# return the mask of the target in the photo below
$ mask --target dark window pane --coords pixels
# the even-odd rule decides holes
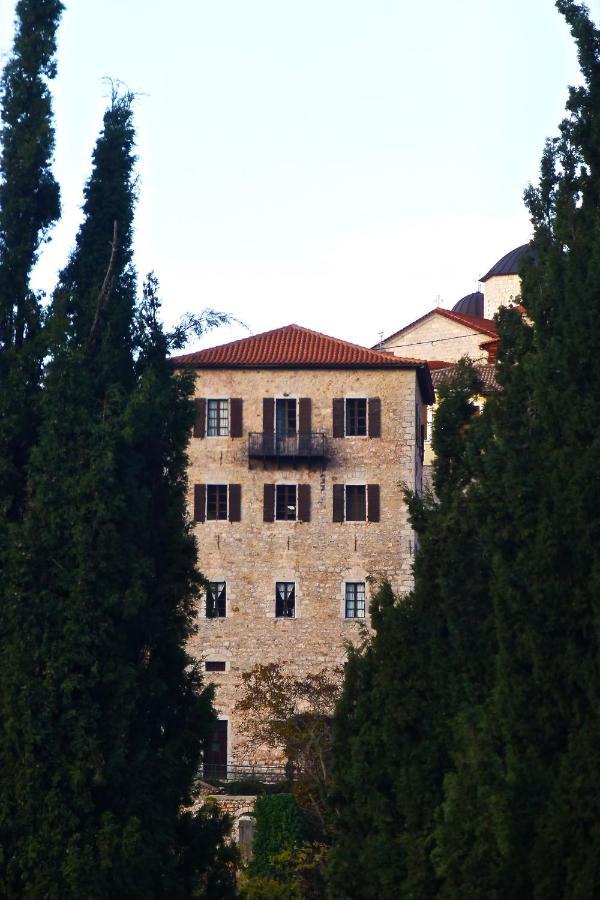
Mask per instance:
[[[275,516],[277,520],[296,520],[297,516],[297,492],[296,485],[276,485],[275,510]]]
[[[296,410],[297,404],[296,399],[276,399],[276,433],[278,437],[288,437],[295,436],[297,432],[297,421]]]
[[[226,672],[226,665],[225,661],[211,661],[207,660],[205,663],[205,670],[208,672],[212,671],[217,672]]]
[[[207,507],[206,512],[206,518],[209,520],[218,520],[227,519],[227,485],[207,485],[206,488]]]
[[[295,582],[276,582],[276,617],[295,617]]]
[[[213,618],[222,617],[226,616],[226,582],[209,582],[206,597],[206,617]]]
[[[346,399],[346,435],[351,436],[366,436],[367,432],[367,402],[366,398],[360,398],[356,399]]]
[[[229,401],[224,399],[214,400],[209,399],[207,405],[207,436],[227,436],[229,433]]]
[[[346,618],[365,618],[365,582],[357,582],[355,583],[346,583],[345,598],[345,614]]]
[[[366,521],[366,485],[346,485],[346,521]]]

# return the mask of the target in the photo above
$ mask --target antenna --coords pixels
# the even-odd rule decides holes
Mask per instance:
[[[384,334],[383,330],[380,330],[379,333],[379,344],[378,349],[380,350],[384,349],[382,348],[383,338],[383,334]]]

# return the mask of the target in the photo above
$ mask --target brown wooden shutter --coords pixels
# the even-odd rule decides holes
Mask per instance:
[[[275,491],[275,484],[264,484],[264,494],[263,517],[263,521],[268,522],[274,522]]]
[[[263,434],[271,435],[274,433],[275,423],[275,403],[274,398],[271,397],[267,398],[263,398]]]
[[[340,437],[344,437],[345,433],[345,425],[344,421],[345,407],[343,398],[333,399],[332,418],[332,434],[334,438]]]
[[[381,437],[381,399],[373,397],[368,399],[368,435],[372,438],[377,438]]]
[[[367,520],[373,522],[380,522],[380,488],[379,484],[367,484]]]
[[[243,437],[243,402],[241,398],[231,398],[229,402],[230,406],[230,436],[233,438],[238,438]]]
[[[241,522],[241,484],[229,484],[229,522]]]
[[[312,404],[310,398],[299,398],[299,427],[298,429],[300,434],[309,434],[312,430],[311,413],[312,415]]]
[[[308,484],[299,484],[297,489],[298,491],[298,520],[305,522],[309,522],[311,518],[311,486]]]
[[[194,513],[193,517],[195,522],[205,522],[205,516],[206,486],[205,484],[194,484]]]
[[[193,432],[193,436],[197,438],[205,438],[206,402],[204,398],[195,398],[195,416]]]
[[[422,424],[423,440],[431,440],[431,435],[428,434],[428,406],[425,404],[423,404],[422,409]]]
[[[333,484],[333,522],[344,522],[344,502],[345,484]]]

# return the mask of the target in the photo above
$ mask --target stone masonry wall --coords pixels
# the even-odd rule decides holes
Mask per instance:
[[[420,456],[415,443],[415,408],[423,408],[414,370],[219,370],[198,370],[195,394],[207,398],[243,398],[243,438],[218,437],[192,438],[189,451],[190,510],[194,483],[241,483],[241,522],[209,521],[195,525],[201,571],[211,581],[227,582],[227,617],[207,620],[203,608],[199,612],[199,629],[190,649],[201,659],[226,660],[226,672],[205,674],[216,686],[216,705],[220,717],[229,720],[229,760],[238,764],[261,761],[244,757],[238,738],[233,708],[240,691],[240,675],[257,663],[282,661],[291,672],[308,673],[343,662],[345,642],[357,640],[365,620],[344,619],[344,581],[365,581],[369,575],[386,575],[400,594],[411,589],[414,539],[402,494],[401,481],[415,486],[421,479]],[[325,466],[289,465],[279,467],[248,459],[248,432],[262,432],[262,397],[311,397],[312,401],[312,431],[326,433],[330,456]],[[381,397],[381,437],[332,438],[332,399],[346,396]],[[380,484],[381,522],[332,522],[332,485],[351,481]],[[311,484],[311,522],[263,522],[263,484],[285,482]],[[275,581],[296,581],[296,618],[275,618]]]
[[[491,278],[485,283],[484,292],[484,314],[485,318],[491,319],[498,310],[500,306],[506,306],[517,301],[521,291],[521,282],[518,274],[495,276]]]
[[[390,349],[396,356],[417,358],[427,360],[437,360],[456,361],[466,354],[474,360],[484,359],[485,355],[479,346],[486,336],[467,327],[437,314],[433,314],[401,335],[382,344],[383,349]]]

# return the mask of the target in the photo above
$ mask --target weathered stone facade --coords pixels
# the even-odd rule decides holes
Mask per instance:
[[[486,334],[478,332],[474,328],[447,318],[433,311],[429,315],[409,326],[399,335],[393,335],[382,343],[382,349],[390,350],[395,356],[412,357],[427,360],[445,360],[454,361],[467,354],[472,360],[484,360],[485,354],[479,347]]]
[[[411,588],[414,539],[402,493],[402,482],[419,489],[423,473],[419,435],[423,401],[415,369],[340,369],[198,368],[195,394],[200,398],[242,398],[244,437],[192,437],[189,453],[190,510],[194,504],[194,484],[241,484],[241,521],[216,520],[195,523],[201,570],[209,581],[226,582],[226,617],[207,618],[204,609],[199,610],[199,629],[191,648],[203,660],[225,662],[225,671],[205,675],[216,685],[216,705],[220,719],[228,720],[228,761],[239,765],[260,760],[244,758],[236,730],[234,707],[239,694],[241,673],[258,663],[282,661],[291,672],[308,673],[343,662],[345,641],[356,641],[367,619],[345,619],[345,582],[365,582],[369,576],[386,575],[400,594]],[[311,398],[312,431],[325,433],[327,460],[322,464],[249,460],[248,433],[263,431],[263,398]],[[380,398],[381,406],[381,437],[332,437],[332,399],[346,397]],[[380,521],[333,522],[332,510],[334,484],[379,484]],[[310,521],[263,521],[264,485],[268,483],[310,484]],[[294,618],[278,618],[275,614],[275,584],[278,580],[296,583],[296,609]]]

